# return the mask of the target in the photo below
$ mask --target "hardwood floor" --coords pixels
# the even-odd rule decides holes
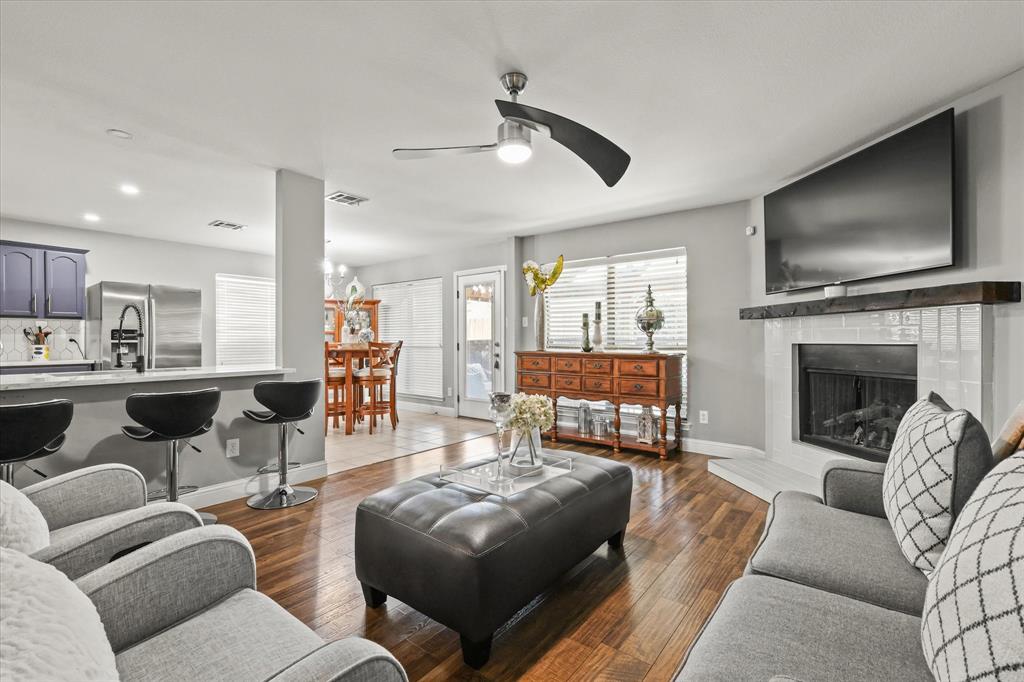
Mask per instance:
[[[392,484],[490,453],[493,439],[485,437],[339,473],[308,484],[322,491],[316,502],[283,511],[252,511],[240,500],[209,507],[223,522],[240,530],[252,542],[257,558],[258,587],[327,639],[358,635],[380,643],[399,659],[412,680],[668,680],[728,583],[739,575],[762,530],[768,504],[707,472],[707,456],[684,453],[664,462],[650,455],[627,453],[613,455],[609,449],[574,444],[553,446],[612,458],[632,467],[634,478],[631,519],[622,553],[603,546],[517,614],[496,635],[490,661],[478,672],[462,664],[458,635],[391,597],[381,609],[366,609],[354,572],[353,545],[355,508],[364,497]]]

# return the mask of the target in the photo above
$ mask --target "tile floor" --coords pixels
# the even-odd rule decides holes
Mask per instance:
[[[325,448],[328,473],[331,474],[476,438],[494,433],[493,425],[488,421],[465,418],[457,418],[407,411],[400,413],[401,420],[397,429],[392,430],[390,423],[375,428],[373,436],[369,434],[368,423],[357,424],[355,433],[345,436],[343,428],[335,429],[329,428],[326,437]]]

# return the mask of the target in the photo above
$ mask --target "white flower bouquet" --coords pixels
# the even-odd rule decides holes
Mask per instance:
[[[526,433],[535,428],[545,432],[553,426],[555,417],[554,408],[551,400],[548,396],[520,393],[515,393],[511,399],[511,416],[506,425],[520,433]]]

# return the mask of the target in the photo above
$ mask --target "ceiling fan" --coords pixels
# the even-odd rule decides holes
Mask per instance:
[[[546,135],[573,152],[593,169],[610,188],[622,178],[630,162],[630,155],[606,138],[581,124],[553,113],[518,103],[518,98],[527,84],[527,76],[517,71],[503,74],[499,82],[512,101],[494,100],[499,112],[504,119],[497,129],[498,142],[488,145],[424,148],[395,148],[392,153],[396,159],[405,160],[496,151],[500,159],[511,164],[523,163],[532,156],[531,131]]]

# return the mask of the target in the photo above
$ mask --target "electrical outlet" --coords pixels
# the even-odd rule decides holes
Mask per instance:
[[[521,326],[526,329],[529,325],[529,320],[527,316],[523,316],[521,319]]]
[[[453,389],[452,387],[448,387],[447,391],[447,395],[448,397],[452,397],[453,395]]]
[[[226,446],[226,458],[234,458],[239,456],[240,452],[240,439],[237,438],[227,439]]]
[[[709,424],[709,416],[707,410],[699,410],[699,423],[704,424]]]

